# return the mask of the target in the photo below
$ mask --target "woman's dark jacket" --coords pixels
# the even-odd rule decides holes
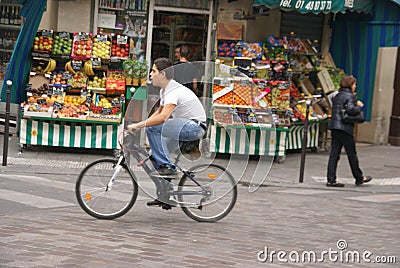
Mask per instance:
[[[333,99],[332,113],[332,117],[329,123],[329,130],[340,130],[345,132],[353,136],[354,134],[354,124],[344,123],[341,121],[342,117],[342,110],[345,109],[349,115],[356,115],[361,112],[361,107],[356,104],[357,102],[356,95],[352,94],[350,88],[341,88],[339,92]]]

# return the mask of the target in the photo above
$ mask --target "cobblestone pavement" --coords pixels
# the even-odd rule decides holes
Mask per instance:
[[[1,215],[0,230],[0,267],[265,267],[284,266],[326,267],[341,266],[346,262],[334,261],[338,254],[330,258],[326,255],[323,262],[290,264],[278,261],[276,253],[265,262],[259,261],[266,257],[259,252],[286,251],[292,258],[304,251],[314,251],[319,259],[323,251],[335,250],[339,252],[357,251],[361,254],[366,251],[372,252],[371,260],[379,256],[400,258],[400,249],[398,228],[400,211],[400,194],[386,193],[360,192],[341,190],[309,189],[294,187],[262,187],[254,193],[248,193],[247,187],[240,186],[238,202],[232,213],[220,222],[210,224],[196,222],[185,216],[179,208],[168,211],[153,207],[146,207],[145,203],[148,198],[141,196],[130,212],[121,218],[111,221],[96,220],[85,214],[74,201],[72,191],[65,191],[62,199],[51,194],[60,191],[49,186],[47,196],[53,200],[61,199],[65,203],[51,208],[42,208],[34,207],[29,211],[9,213]],[[361,259],[360,263],[345,264],[349,267],[377,267],[376,263],[367,263]],[[337,244],[340,240],[348,246],[343,251],[339,250]],[[380,267],[390,266],[395,264],[384,264]]]
[[[326,188],[323,182],[327,158],[326,154],[310,154],[307,158],[305,183],[297,184],[299,155],[289,155],[283,164],[273,166],[270,177],[256,192],[249,193],[246,178],[239,185],[239,194],[236,206],[226,218],[216,223],[199,223],[190,219],[178,208],[167,211],[157,207],[146,207],[145,203],[150,199],[141,193],[132,210],[122,217],[112,221],[97,220],[84,213],[77,204],[74,194],[74,182],[81,167],[79,163],[89,162],[102,156],[98,155],[32,151],[26,151],[21,155],[13,148],[9,154],[9,166],[0,168],[0,267],[313,267],[395,267],[400,260],[400,235],[398,231],[400,216],[400,187],[397,182],[399,149],[380,147],[360,147],[360,159],[368,173],[373,172],[376,183],[359,187],[354,186],[345,160],[340,170],[341,176],[348,185],[341,189]],[[244,173],[251,174],[251,168]],[[379,259],[388,263],[378,263]],[[382,179],[391,179],[390,183]],[[222,164],[225,159],[218,159]]]

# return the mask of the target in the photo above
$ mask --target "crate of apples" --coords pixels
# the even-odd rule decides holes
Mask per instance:
[[[74,33],[73,43],[71,56],[72,60],[87,60],[91,58],[93,46],[92,35],[91,33]]]
[[[93,45],[92,54],[92,58],[99,58],[107,60],[109,60],[111,56],[111,42],[106,35],[97,35],[97,36],[93,38]]]
[[[129,46],[128,37],[126,36],[121,35],[117,35],[112,38],[111,51],[111,56],[112,58],[123,59],[127,59],[129,56]]]
[[[60,32],[55,34],[54,41],[53,50],[52,52],[53,56],[57,57],[69,57],[71,53],[73,40],[72,41],[71,33],[67,32]]]
[[[52,51],[53,47],[53,31],[51,30],[42,30],[36,34],[36,36],[34,39],[33,50],[34,52],[49,53]]]

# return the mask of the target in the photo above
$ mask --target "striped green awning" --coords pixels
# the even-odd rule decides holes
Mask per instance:
[[[23,16],[25,18],[25,22],[19,34],[9,63],[7,69],[4,81],[11,80],[13,83],[11,90],[11,103],[21,103],[26,96],[25,91],[26,85],[28,81],[31,64],[31,48],[46,6],[47,0],[19,0],[18,2],[23,5],[19,15]],[[7,86],[4,82],[0,97],[0,101],[6,101],[6,92]]]
[[[271,9],[275,8],[279,8],[285,11],[297,11],[301,13],[307,13],[311,12],[316,14],[321,13],[337,13],[339,12],[344,13],[348,11],[354,12],[365,13],[371,13],[373,6],[373,0],[254,0],[253,5],[255,6],[259,6],[261,5]]]

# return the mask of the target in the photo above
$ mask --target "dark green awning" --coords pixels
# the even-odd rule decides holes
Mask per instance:
[[[278,8],[285,11],[297,11],[301,13],[307,13],[311,12],[316,14],[321,13],[336,13],[340,12],[343,13],[348,12],[371,13],[373,6],[373,0],[254,0],[253,5],[258,6],[262,5],[267,7],[271,9]]]
[[[19,4],[23,5],[20,11],[19,15],[23,16],[26,19],[20,31],[9,62],[4,81],[10,80],[13,82],[11,90],[11,103],[16,103],[18,104],[22,102],[26,96],[25,88],[28,81],[31,64],[31,51],[33,42],[35,37],[47,3],[47,0],[18,0]],[[5,81],[0,94],[0,101],[6,101],[6,94],[7,86]]]

